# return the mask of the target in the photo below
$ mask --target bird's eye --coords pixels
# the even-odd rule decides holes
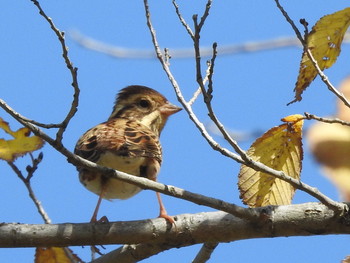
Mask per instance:
[[[145,99],[141,99],[139,102],[139,106],[143,108],[148,108],[150,106],[150,102],[149,101]]]

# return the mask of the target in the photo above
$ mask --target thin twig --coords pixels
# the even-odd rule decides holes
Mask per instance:
[[[213,53],[212,57],[210,61],[210,64],[208,78],[208,87],[207,94],[211,97],[212,97],[213,89],[213,78],[215,62],[217,55],[217,45],[216,41],[213,45]]]
[[[37,158],[34,158],[33,154],[31,153],[29,153],[30,157],[32,161],[32,166],[30,166],[28,165],[26,169],[28,174],[27,175],[26,180],[29,181],[30,181],[33,176],[35,171],[37,170],[38,166],[42,160],[43,158],[43,154],[44,153],[40,152]]]
[[[201,72],[201,66],[200,47],[199,41],[200,37],[200,32],[203,25],[200,27],[198,23],[198,15],[193,15],[193,19],[194,25],[195,30],[193,44],[194,42],[195,59],[196,75],[196,79],[198,84],[201,89],[204,99],[204,101],[207,101],[208,99],[207,93],[204,85],[203,84],[203,78]],[[201,22],[205,21],[206,17],[202,17]]]
[[[194,39],[194,32],[193,34],[192,30],[189,25],[185,20],[180,12],[179,7],[176,1],[177,0],[173,0],[172,2],[175,8],[176,14],[177,14],[180,21],[185,28],[192,39]]]
[[[171,56],[169,52],[169,49],[168,48],[164,48],[164,57],[166,62],[168,66],[170,66],[170,62]]]
[[[346,209],[346,205],[335,201],[323,194],[316,188],[310,186],[285,174],[284,172],[275,170],[261,163],[255,161],[248,157],[245,161],[238,155],[221,146],[210,136],[205,127],[199,120],[193,111],[191,105],[188,104],[183,96],[178,84],[164,60],[157,40],[154,28],[151,21],[148,1],[144,0],[145,13],[148,26],[157,57],[174,89],[178,99],[189,116],[202,135],[213,149],[230,158],[238,162],[246,165],[258,171],[264,172],[284,181],[288,182],[296,188],[309,194],[317,199],[333,210],[343,214]],[[219,128],[223,128],[223,126],[219,126]]]
[[[326,85],[329,90],[333,93],[348,107],[350,107],[350,103],[344,95],[344,94],[338,91],[329,80],[328,78],[321,69],[318,64],[316,60],[313,56],[311,51],[308,47],[306,50],[307,54],[313,65],[316,69],[318,73],[318,74],[322,80]]]
[[[294,22],[289,16],[282,6],[280,5],[279,0],[275,0],[277,6],[287,21],[292,27],[296,35],[300,42],[303,46],[305,48],[307,48],[306,43],[303,37],[300,32],[296,26]]]
[[[198,97],[202,92],[201,87],[198,87],[196,91],[194,93],[192,97],[188,102],[189,105],[192,105]],[[208,77],[210,73],[211,65],[210,61],[207,62],[207,67],[206,74],[203,81],[203,85],[205,85],[208,80]]]
[[[22,116],[24,119],[22,120],[33,124],[40,127],[48,129],[54,128],[58,128],[62,127],[62,123],[56,124],[47,124],[39,122],[36,121],[31,119],[25,118]]]
[[[310,50],[306,41],[302,36],[300,32],[296,26],[294,22],[289,16],[288,14],[281,5],[280,6],[279,0],[275,0],[277,6],[287,21],[292,27],[297,37],[303,46],[304,50],[304,52],[306,52],[308,57],[312,63],[321,79],[325,84],[330,91],[334,94],[348,107],[350,107],[350,103],[343,94],[336,89],[332,84],[319,66],[317,61]],[[294,102],[298,100],[299,99],[296,99],[289,103],[289,104]],[[307,29],[306,32],[307,34]]]
[[[63,134],[69,123],[77,111],[79,102],[79,94],[80,92],[78,84],[77,75],[77,68],[73,66],[73,64],[70,59],[68,55],[68,48],[65,42],[65,34],[56,27],[50,17],[48,17],[41,7],[39,2],[36,0],[31,0],[38,9],[41,16],[44,17],[56,35],[61,45],[62,50],[63,54],[62,55],[64,59],[65,63],[71,74],[72,80],[72,86],[74,90],[73,99],[70,110],[68,112],[65,118],[59,127],[59,130],[57,131],[56,138],[58,142],[62,142]]]
[[[211,103],[213,87],[213,83],[212,76],[214,72],[214,68],[217,51],[216,52],[217,45],[215,42],[213,45],[213,51],[210,66],[208,78],[210,86],[207,92],[204,85],[201,70],[201,64],[200,41],[200,34],[201,28],[203,24],[199,27],[196,16],[193,17],[195,28],[195,34],[194,43],[196,66],[197,83],[200,85],[204,98],[204,103],[206,104],[209,114],[209,116],[222,134],[225,139],[233,148],[246,163],[252,162],[251,158],[247,156],[244,150],[240,148],[237,142],[230,136],[228,131],[226,130],[224,126],[218,119],[215,114]],[[203,23],[204,23],[206,16],[203,15],[201,21]]]
[[[32,167],[28,168],[27,166],[27,169],[28,175],[25,177],[19,168],[12,162],[7,162],[12,169],[18,177],[24,184],[27,189],[28,192],[30,197],[37,209],[42,218],[46,224],[51,224],[51,220],[45,210],[36,196],[32,188],[30,180],[32,177],[34,172],[37,168],[38,165],[42,159],[42,153],[38,155],[38,159],[32,158]]]
[[[306,43],[307,43],[308,38],[309,34],[308,23],[305,19],[300,19],[300,23],[304,26],[304,38],[303,38]]]
[[[201,93],[201,89],[199,86],[198,88],[194,93],[192,97],[188,102],[188,106],[189,105],[191,106],[202,92]],[[204,80],[205,83],[207,80],[207,76]]]
[[[203,14],[201,18],[200,23],[198,25],[199,32],[200,32],[206,20],[209,15],[210,7],[211,9],[212,0],[208,0]]]
[[[218,245],[220,243],[216,243],[216,242],[214,243],[204,243],[201,248],[200,250],[192,262],[193,263],[203,263],[207,262],[210,258],[215,249]]]
[[[305,112],[304,114],[306,118],[306,119],[310,120],[312,119],[326,123],[334,124],[335,123],[340,124],[346,126],[350,126],[350,122],[342,120],[338,118],[327,118],[321,117]]]

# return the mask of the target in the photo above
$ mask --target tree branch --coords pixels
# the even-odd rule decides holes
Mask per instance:
[[[39,158],[34,159],[31,154],[32,162],[32,166],[27,166],[27,171],[28,173],[26,177],[23,174],[19,168],[12,162],[7,162],[8,164],[12,169],[18,177],[24,184],[27,189],[30,199],[32,200],[43,220],[46,224],[50,224],[51,220],[45,210],[36,196],[31,185],[30,181],[33,176],[34,171],[36,170],[38,165],[41,161],[43,157],[42,153],[40,153],[38,157]]]
[[[312,119],[323,122],[332,124],[335,123],[340,124],[346,126],[350,126],[350,122],[342,120],[338,118],[329,118],[319,117],[315,115],[305,112],[304,114],[306,118],[306,119],[310,120]]]
[[[248,220],[244,220],[223,212],[212,212],[193,214],[185,214],[176,216],[177,220],[177,228],[170,228],[166,221],[160,218],[137,221],[101,223],[59,224],[32,225],[12,223],[8,224],[4,223],[0,224],[0,247],[29,247],[52,246],[74,246],[104,244],[133,244],[137,243],[149,244],[154,246],[167,244],[169,248],[180,247],[207,242],[228,242],[246,239],[257,238],[295,236],[306,236],[334,234],[350,234],[350,222],[349,214],[339,217],[331,210],[322,204],[318,203],[304,203],[304,204],[255,208],[255,212],[260,214],[261,221],[253,223]]]
[[[180,21],[185,28],[192,39],[193,41],[194,39],[194,34],[191,28],[187,22],[186,22],[184,18],[180,12],[179,7],[176,1],[177,0],[173,0],[172,2],[175,8],[175,11]],[[193,52],[192,48],[191,51],[192,52]]]
[[[194,263],[204,263],[208,261],[210,259],[211,255],[215,249],[218,245],[220,243],[214,242],[208,242],[203,244],[200,250],[193,261],[191,262]]]

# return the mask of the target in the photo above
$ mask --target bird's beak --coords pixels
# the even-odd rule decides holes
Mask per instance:
[[[171,102],[167,102],[167,103],[162,106],[161,106],[159,110],[160,110],[161,114],[167,116],[167,117],[178,112],[182,110],[183,109],[179,107],[170,103]]]

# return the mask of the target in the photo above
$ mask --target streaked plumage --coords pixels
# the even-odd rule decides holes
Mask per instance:
[[[75,153],[84,158],[104,166],[119,170],[137,176],[145,177],[152,180],[156,180],[162,160],[162,150],[159,141],[159,136],[169,116],[179,111],[181,109],[169,103],[164,96],[152,89],[142,86],[129,86],[120,91],[117,97],[115,105],[111,114],[107,122],[102,123],[88,130],[78,141],[75,148]],[[100,196],[100,198],[111,199],[126,199],[131,197],[138,193],[141,189],[139,187],[114,179],[109,179],[103,175],[84,168],[78,168],[80,181],[86,188]],[[162,210],[162,204],[160,198],[161,216],[171,221],[167,215]],[[99,204],[99,202],[92,219],[95,221]]]

